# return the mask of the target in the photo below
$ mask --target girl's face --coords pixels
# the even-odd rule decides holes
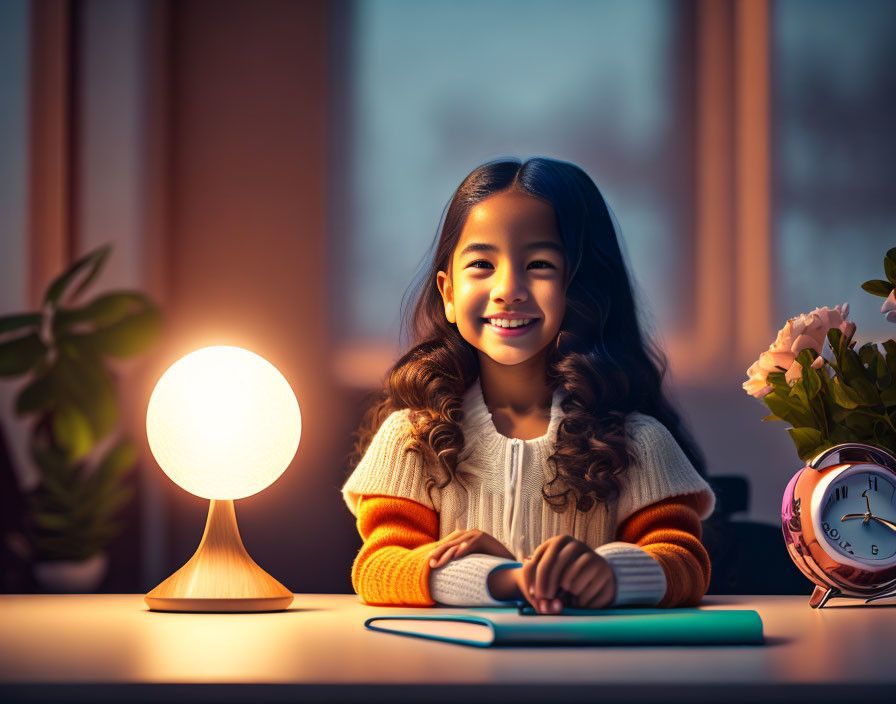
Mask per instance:
[[[437,275],[437,284],[442,297],[448,322],[456,323],[461,336],[483,354],[502,365],[516,365],[531,359],[553,343],[560,329],[565,310],[565,258],[553,208],[548,202],[518,191],[510,190],[490,196],[471,209],[451,260],[451,275],[441,270]]]

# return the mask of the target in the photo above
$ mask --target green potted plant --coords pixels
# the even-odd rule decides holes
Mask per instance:
[[[38,474],[37,486],[27,492],[26,535],[38,582],[52,590],[88,591],[96,588],[105,571],[105,548],[122,530],[117,515],[133,499],[133,488],[126,483],[126,475],[136,462],[137,452],[132,442],[120,432],[118,399],[110,359],[128,357],[144,351],[157,339],[161,328],[161,312],[143,293],[127,290],[108,292],[83,303],[79,300],[105,264],[111,248],[106,245],[83,256],[49,285],[39,311],[0,316],[0,377],[20,380],[21,386],[15,400],[15,415],[30,420],[30,455]]]

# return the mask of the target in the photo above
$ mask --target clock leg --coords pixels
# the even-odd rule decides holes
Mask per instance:
[[[815,608],[822,608],[830,598],[839,595],[840,591],[832,587],[827,590],[820,586],[816,586],[810,598],[809,603],[810,607]]]

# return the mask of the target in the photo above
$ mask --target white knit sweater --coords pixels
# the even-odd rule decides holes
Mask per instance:
[[[363,458],[342,489],[346,503],[355,516],[361,495],[388,495],[413,500],[438,512],[440,539],[458,529],[480,529],[501,541],[518,560],[531,555],[537,546],[550,537],[567,534],[596,549],[611,565],[617,583],[615,605],[656,604],[666,591],[663,569],[649,554],[632,544],[613,542],[618,525],[628,516],[657,501],[682,494],[698,494],[700,518],[708,517],[714,506],[714,497],[707,483],[699,476],[669,432],[658,420],[640,413],[630,413],[625,422],[636,459],[620,479],[620,496],[611,504],[597,503],[587,512],[555,513],[542,497],[542,486],[553,476],[546,459],[554,452],[558,424],[562,418],[562,391],[555,391],[547,434],[531,440],[510,439],[497,432],[477,381],[467,390],[463,402],[464,419],[462,423],[465,446],[457,467],[461,481],[433,491],[432,501],[427,495],[421,455],[405,451],[411,428],[407,410],[397,411],[384,421]],[[430,572],[430,593],[435,602],[451,605],[496,605],[485,584],[491,571],[520,564],[494,556],[471,555]]]

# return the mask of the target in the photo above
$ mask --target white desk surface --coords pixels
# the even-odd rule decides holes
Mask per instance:
[[[325,698],[332,701],[412,701],[424,697],[429,701],[537,701],[549,695],[551,701],[581,701],[583,692],[634,702],[659,697],[666,701],[773,701],[829,701],[887,694],[890,701],[896,689],[896,606],[891,602],[866,607],[837,601],[821,610],[812,610],[803,596],[706,597],[703,607],[757,609],[763,621],[766,643],[761,646],[679,647],[473,648],[368,631],[362,625],[368,616],[392,613],[420,613],[419,609],[371,607],[360,604],[354,595],[298,595],[287,612],[263,614],[183,614],[148,612],[141,595],[0,595],[0,701],[110,701],[121,698],[139,701],[166,698],[187,701],[315,701]]]

